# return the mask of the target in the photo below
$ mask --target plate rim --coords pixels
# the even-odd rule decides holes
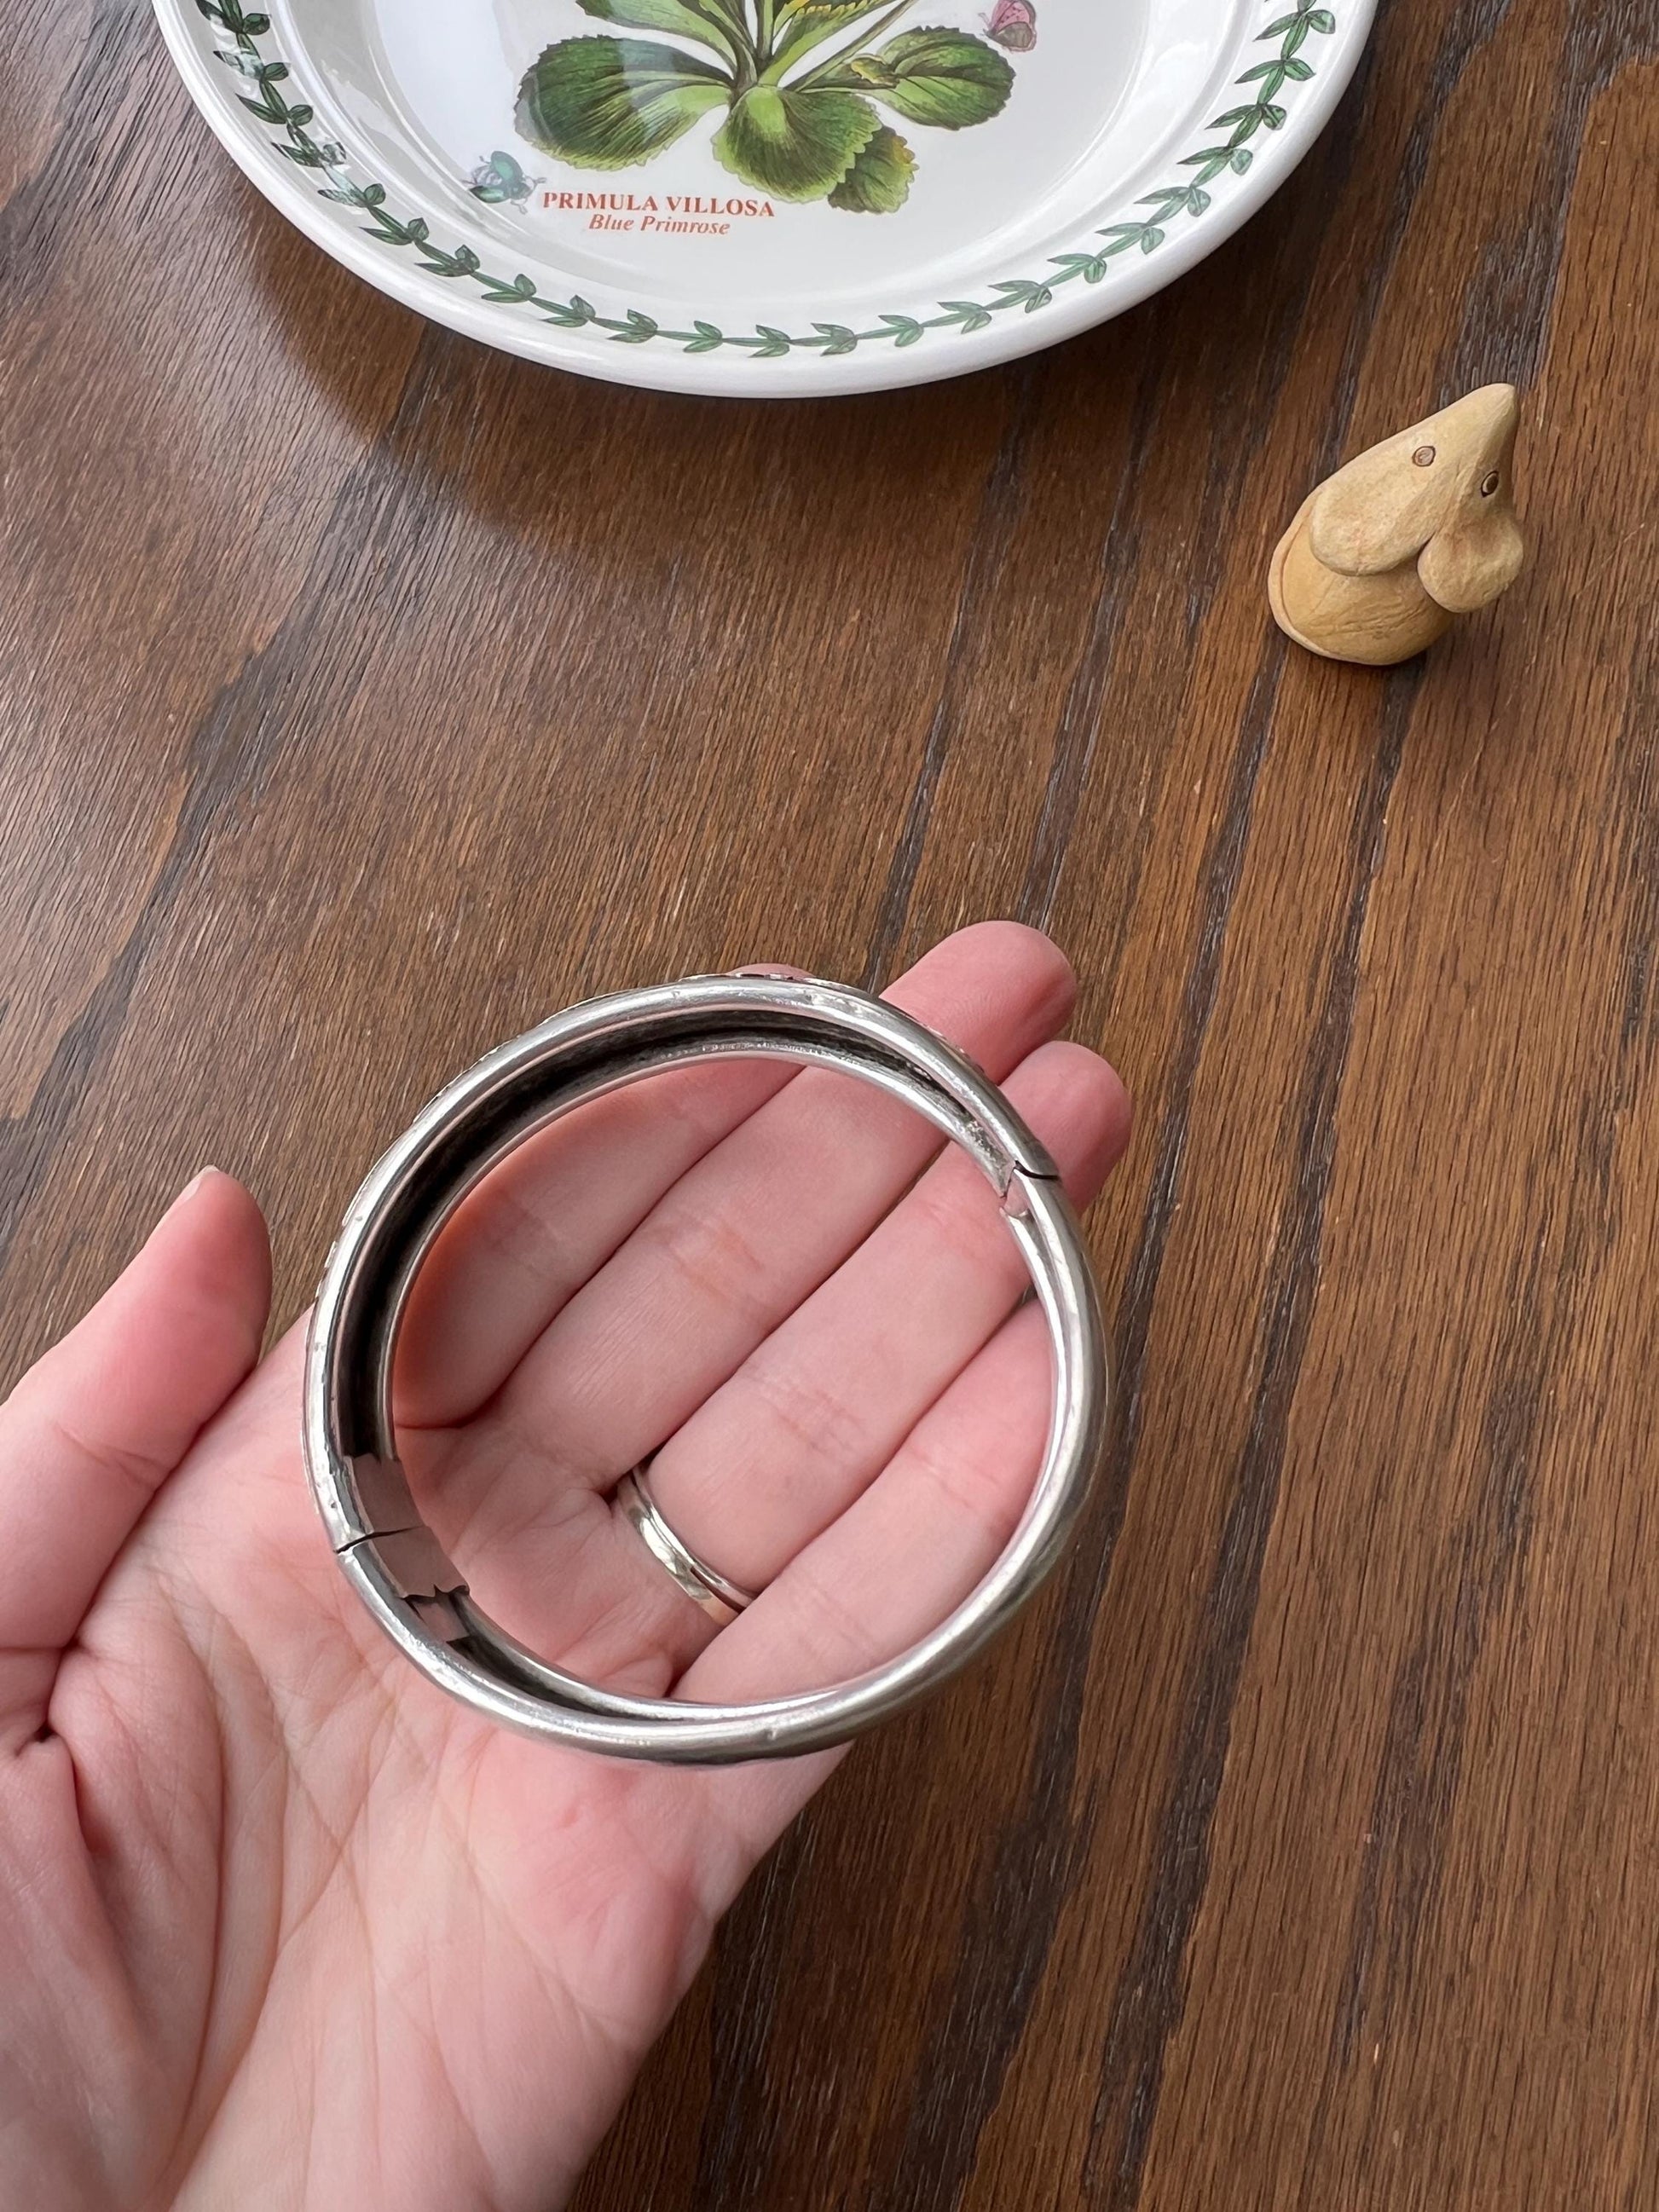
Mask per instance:
[[[243,106],[232,67],[215,64],[214,34],[237,39],[252,51],[275,27],[263,10],[243,10],[238,0],[151,0],[166,46],[198,112],[256,190],[328,257],[418,315],[520,358],[605,381],[698,397],[811,398],[899,388],[975,373],[1059,343],[1126,312],[1189,271],[1254,216],[1310,150],[1351,82],[1372,29],[1376,0],[1277,0],[1284,13],[1255,42],[1297,19],[1325,15],[1331,27],[1314,27],[1327,45],[1316,70],[1246,106],[1276,111],[1279,121],[1251,127],[1249,166],[1226,195],[1194,207],[1170,188],[1147,197],[1173,204],[1103,251],[1050,257],[1050,266],[1081,263],[1057,278],[989,283],[1004,300],[949,304],[988,313],[986,323],[875,313],[890,329],[854,334],[841,325],[814,325],[815,332],[840,331],[852,345],[757,327],[755,334],[716,333],[717,344],[673,348],[691,333],[667,333],[640,308],[608,317],[574,294],[567,303],[504,289],[515,281],[484,270],[468,246],[446,250],[433,241],[417,204],[404,219],[376,214],[385,187],[357,181],[343,160],[338,180],[358,198],[325,198],[331,167],[294,154],[286,167],[271,124]],[[402,244],[452,264],[447,270],[386,250]],[[351,206],[387,226],[377,234],[344,220]],[[554,319],[517,318],[501,307],[550,310]],[[495,289],[471,295],[454,290],[457,277]],[[941,337],[935,348],[918,343],[930,327]],[[1185,224],[1174,232],[1158,228],[1176,214]],[[1120,225],[1091,234],[1109,238]],[[420,236],[406,229],[419,216]]]

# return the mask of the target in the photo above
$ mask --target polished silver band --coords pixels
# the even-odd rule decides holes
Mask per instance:
[[[327,1262],[309,1329],[303,1437],[310,1482],[341,1566],[387,1635],[436,1684],[499,1723],[599,1752],[676,1763],[716,1764],[803,1753],[838,1742],[901,1709],[961,1666],[1012,1617],[1054,1564],[1089,1487],[1106,1419],[1109,1377],[1096,1290],[1080,1232],[1052,1162],[996,1087],[965,1057],[901,1011],[854,988],[781,975],[705,976],[623,993],[570,1008],[488,1055],[437,1096],[379,1162],[356,1194]],[[465,1577],[422,1520],[398,1457],[390,1385],[398,1330],[414,1279],[445,1222],[487,1173],[535,1133],[580,1104],[659,1070],[715,1058],[760,1055],[823,1065],[865,1080],[910,1104],[972,1157],[994,1187],[1049,1326],[1054,1353],[1050,1426],[1042,1462],[1021,1520],[997,1562],[943,1622],[884,1665],[828,1687],[734,1705],[639,1697],[599,1687],[546,1662],[489,1619],[471,1600]]]
[[[742,1589],[700,1558],[669,1525],[651,1492],[646,1464],[642,1463],[621,1479],[613,1495],[614,1508],[632,1526],[653,1557],[662,1565],[682,1591],[720,1626],[726,1626],[753,1601],[756,1594]]]

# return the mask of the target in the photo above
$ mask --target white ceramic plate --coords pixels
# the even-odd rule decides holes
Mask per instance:
[[[1201,259],[1264,201],[1310,147],[1352,72],[1370,27],[1373,0],[155,0],[162,30],[196,104],[257,187],[327,252],[416,310],[493,345],[588,375],[685,392],[776,395],[869,390],[964,373],[1059,340],[1135,303]]]

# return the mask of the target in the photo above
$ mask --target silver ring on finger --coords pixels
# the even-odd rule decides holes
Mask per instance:
[[[613,1510],[633,1528],[653,1559],[664,1568],[680,1589],[720,1627],[727,1626],[754,1601],[755,1595],[725,1577],[692,1550],[668,1523],[651,1491],[645,1462],[623,1477],[612,1494]]]

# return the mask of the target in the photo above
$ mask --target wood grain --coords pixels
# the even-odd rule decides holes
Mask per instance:
[[[446,1073],[550,1007],[591,989],[763,956],[879,979],[963,920],[1007,911],[1053,929],[1084,978],[1077,1031],[1118,1060],[1140,1103],[1136,1146],[1094,1223],[1122,1367],[1124,1408],[1096,1507],[1064,1577],[988,1665],[856,1756],[757,1878],[583,2189],[583,2212],[720,2206],[953,2208],[1645,2208],[1658,2203],[1659,1811],[1655,1251],[1659,1225],[1659,662],[1653,611],[1659,459],[1659,283],[1648,240],[1659,149],[1659,18],[1636,0],[1425,0],[1388,7],[1355,90],[1295,181],[1204,269],[1132,315],[1050,355],[951,386],[827,404],[696,404],[562,381],[420,324],[321,258],[245,187],[195,119],[139,7],[23,0],[0,94],[0,439],[4,507],[0,722],[0,1365],[8,1379],[76,1314],[204,1158],[246,1176],[276,1224],[281,1310],[296,1311],[359,1170]],[[1521,386],[1520,503],[1537,557],[1502,603],[1388,677],[1317,663],[1273,632],[1261,592],[1266,554],[1305,489],[1350,453],[1475,384]]]

